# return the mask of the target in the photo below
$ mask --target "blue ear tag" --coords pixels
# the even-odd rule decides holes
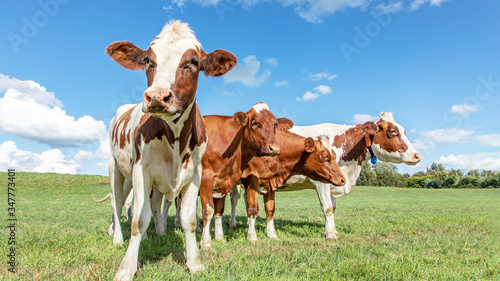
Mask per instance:
[[[371,158],[371,164],[376,164],[378,160],[376,156],[374,154]]]

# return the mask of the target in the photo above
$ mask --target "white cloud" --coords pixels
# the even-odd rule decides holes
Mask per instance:
[[[307,78],[305,79],[312,81],[318,81],[324,79],[326,79],[330,81],[335,79],[338,77],[337,74],[330,74],[330,72],[328,71],[324,71],[319,73],[314,74],[310,72],[306,72],[307,76]]]
[[[0,74],[0,92],[5,91],[4,97],[0,99],[0,130],[19,136],[45,143],[53,147],[60,146],[74,146],[78,144],[86,144],[98,141],[102,136],[107,135],[105,122],[96,120],[92,117],[87,115],[76,119],[72,116],[68,115],[61,107],[63,107],[62,102],[55,97],[54,93],[48,91],[37,83],[30,81],[23,81]]]
[[[82,162],[81,162],[83,155],[76,156],[70,160],[66,160],[64,154],[58,149],[53,149],[45,151],[40,154],[35,153],[18,149],[16,145],[13,141],[6,141],[0,145],[0,169],[5,171],[9,168],[14,168],[19,171],[45,173],[50,172],[61,173],[76,174],[82,166]]]
[[[322,95],[325,95],[332,92],[332,89],[328,86],[322,85],[318,85],[320,86],[315,87],[313,91],[307,91],[302,97],[302,98],[297,97],[296,100],[299,101],[311,101],[311,102],[318,98]]]
[[[270,64],[268,65],[277,66],[278,64],[278,62],[276,58],[268,58],[267,60],[266,58],[266,63]]]
[[[243,59],[243,63],[238,64],[223,77],[225,83],[242,82],[245,86],[254,87],[259,86],[269,78],[271,74],[271,71],[267,69],[262,72],[259,76],[258,73],[261,63],[257,60],[255,55],[251,55]]]
[[[444,143],[468,143],[472,144],[488,146],[493,147],[500,147],[500,134],[490,134],[482,135],[470,130],[457,129],[453,128],[451,129],[440,129],[436,130],[426,131],[420,133],[423,137],[416,140],[414,145],[416,149],[430,149],[435,147],[439,144]]]
[[[447,2],[452,0],[415,0],[411,2],[409,9],[412,10],[416,10],[418,9],[426,3],[428,3],[432,6],[436,7],[441,5],[442,3]]]
[[[444,156],[441,157],[435,162],[451,166],[461,169],[470,170],[470,169],[491,170],[495,171],[500,169],[500,152],[493,152],[489,153],[483,153],[463,154]]]
[[[399,2],[394,2],[386,4],[381,4],[377,5],[377,9],[378,9],[385,13],[396,13],[404,9],[403,5],[403,1],[397,1]]]
[[[467,115],[470,113],[474,113],[478,112],[478,109],[476,105],[467,105],[463,104],[465,105],[453,105],[451,108],[451,113],[457,114],[460,115]]]
[[[371,121],[375,121],[379,120],[379,117],[377,116],[372,116],[368,114],[356,114],[353,116],[352,123],[355,124],[360,124],[365,123]]]
[[[275,84],[276,87],[285,86],[289,85],[289,82],[286,80],[282,80],[284,81],[276,81]]]
[[[421,135],[425,138],[433,141],[436,143],[464,143],[470,141],[471,137],[474,133],[474,131],[459,129],[451,128],[453,129],[441,129],[421,132]]]
[[[315,23],[322,23],[323,19],[345,9],[352,9],[357,8],[365,11],[370,5],[376,9],[380,10],[387,13],[394,13],[403,10],[416,10],[428,2],[430,6],[436,7],[444,3],[452,0],[408,0],[405,2],[402,1],[388,0],[373,1],[369,0],[275,0],[285,8],[292,7],[296,14],[308,22]],[[274,2],[271,0],[185,0],[174,0],[172,3],[182,10],[185,7],[187,2],[192,2],[200,5],[204,7],[215,7],[217,12],[232,10],[239,4],[244,8],[250,8],[262,2]]]
[[[486,135],[480,135],[475,137],[474,139],[477,144],[478,144],[495,147],[500,147],[500,134],[488,134]]]

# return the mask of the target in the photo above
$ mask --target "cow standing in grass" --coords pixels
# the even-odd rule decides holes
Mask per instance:
[[[114,242],[120,244],[123,240],[118,216],[121,212],[124,200],[123,188],[125,179],[131,180],[134,191],[134,204],[130,243],[114,280],[131,280],[137,270],[139,246],[151,219],[150,196],[153,186],[171,200],[181,194],[183,198],[180,219],[186,240],[187,266],[192,273],[203,269],[195,237],[196,215],[196,202],[202,173],[201,162],[207,143],[207,136],[204,123],[195,99],[199,72],[203,70],[206,76],[217,76],[225,74],[236,64],[236,57],[227,51],[217,50],[209,54],[201,50],[201,45],[188,25],[179,21],[174,21],[164,26],[161,32],[151,43],[149,48],[145,51],[126,41],[114,42],[107,47],[106,51],[117,63],[126,68],[146,71],[148,86],[144,93],[144,100],[141,104],[121,106],[110,124],[111,155],[109,164],[114,220]]]
[[[380,120],[357,125],[340,125],[328,123],[310,126],[293,126],[290,131],[305,137],[311,137],[315,138],[321,135],[327,135],[331,141],[330,145],[336,153],[336,159],[343,174],[346,178],[346,184],[339,186],[324,183],[301,176],[295,176],[288,180],[285,186],[297,189],[312,188],[316,189],[325,218],[325,231],[324,236],[328,239],[336,239],[337,232],[335,227],[334,218],[336,199],[349,193],[360,175],[363,163],[375,157],[384,162],[403,163],[410,165],[415,165],[422,159],[406,136],[404,128],[394,120],[392,113],[382,112],[380,116]],[[232,197],[232,216],[229,225],[235,227],[234,211],[239,193],[235,187]]]
[[[253,158],[248,164],[247,168],[244,172],[241,180],[245,188],[246,192],[247,211],[249,224],[248,235],[248,239],[253,242],[257,242],[257,237],[255,229],[255,219],[258,214],[259,208],[257,198],[257,194],[263,195],[266,215],[267,219],[267,236],[270,238],[277,238],[273,217],[275,209],[275,191],[287,181],[291,176],[299,174],[307,176],[319,182],[336,185],[342,185],[346,182],[335,159],[335,153],[330,149],[328,136],[319,136],[317,140],[303,137],[286,130],[293,124],[289,122],[280,126],[281,130],[276,133],[276,137],[281,148],[281,154],[277,157],[278,162],[268,157]],[[224,208],[223,204],[216,207],[215,211],[221,218]],[[222,233],[222,224],[215,224],[215,233]]]

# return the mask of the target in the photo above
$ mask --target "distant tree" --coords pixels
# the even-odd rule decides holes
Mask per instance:
[[[432,163],[430,169],[428,167],[427,169],[428,174],[430,172],[434,172],[445,171],[445,168],[443,164]]]
[[[412,177],[422,177],[426,175],[426,173],[422,171],[417,171],[419,172],[414,173]]]
[[[454,174],[453,175],[458,177],[460,178],[464,176],[463,170],[462,172],[460,169],[454,170],[453,168],[450,172],[450,174]]]
[[[480,172],[476,169],[471,169],[473,170],[469,170],[467,173],[467,176],[474,177],[478,177],[480,176]]]
[[[396,165],[392,164],[393,163],[381,162],[380,161],[373,165],[373,169],[377,172],[382,173],[387,171],[392,172],[397,172],[398,169]]]
[[[356,183],[356,185],[361,186],[377,186],[378,182],[377,175],[375,171],[371,169],[371,167],[370,163],[366,162],[363,165],[360,175]]]

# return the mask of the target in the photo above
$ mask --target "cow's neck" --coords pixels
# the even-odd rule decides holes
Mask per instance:
[[[348,192],[355,184],[360,175],[363,165],[371,156],[365,141],[365,134],[366,134],[359,124],[354,126],[351,126],[346,130],[344,134],[337,135],[334,140],[334,146],[338,149],[340,149],[341,155],[338,159],[339,166],[347,181],[345,187],[346,185]]]
[[[362,165],[365,160],[368,159],[369,153],[365,140],[365,133],[360,125],[356,125],[349,128],[342,134],[336,136],[334,140],[334,146],[342,151],[338,161],[339,165],[351,164]]]
[[[277,156],[278,168],[275,176],[270,179],[271,188],[274,190],[283,185],[291,176],[302,173],[302,169],[309,154],[304,152],[304,138],[289,132],[279,132],[275,135],[280,145],[281,154]]]

